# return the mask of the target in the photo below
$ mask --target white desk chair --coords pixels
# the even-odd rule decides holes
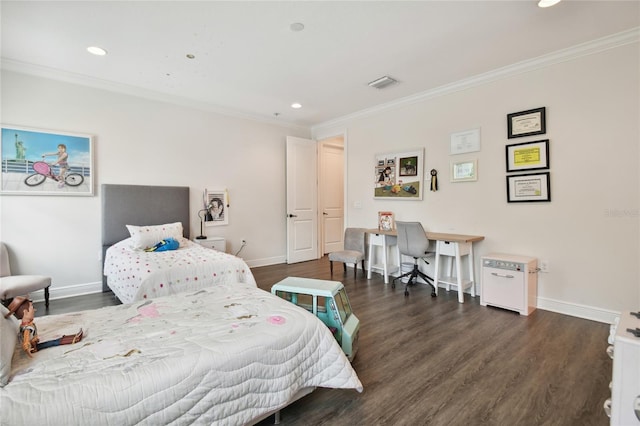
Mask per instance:
[[[426,257],[430,252],[428,251],[429,243],[426,233],[420,222],[408,222],[396,221],[397,235],[397,242],[399,253],[402,255],[413,257],[414,261],[412,270],[395,278],[392,283],[392,287],[395,288],[395,281],[405,277],[409,277],[405,287],[405,296],[409,295],[408,287],[416,283],[419,276],[421,278],[432,287],[431,297],[437,296],[433,283],[433,279],[419,270],[418,259]]]
[[[4,243],[0,242],[0,301],[13,298],[17,296],[24,296],[33,291],[44,289],[45,301],[45,306],[49,307],[49,287],[51,283],[51,278],[46,276],[38,275],[11,275],[9,259],[7,247]]]

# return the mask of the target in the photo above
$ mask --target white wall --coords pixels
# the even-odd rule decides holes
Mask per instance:
[[[639,251],[640,232],[639,195],[640,124],[639,46],[635,43],[463,90],[433,97],[314,128],[315,137],[346,130],[347,176],[347,213],[349,226],[376,227],[377,211],[394,210],[397,220],[420,220],[428,230],[483,235],[487,238],[476,246],[476,257],[494,252],[528,255],[549,261],[549,273],[539,275],[538,307],[606,321],[616,312],[640,308]],[[440,189],[437,193],[426,190],[423,201],[374,200],[372,179],[375,153],[425,147],[425,170],[438,169]],[[551,203],[506,203],[505,144],[550,139]],[[543,106],[547,109],[547,133],[541,136],[507,139],[506,114]],[[453,156],[449,154],[450,134],[456,132],[481,127],[481,151]],[[450,183],[448,177],[450,160],[478,158],[478,182]]]
[[[2,71],[2,123],[37,128],[83,133],[94,135],[96,195],[92,197],[23,196],[0,196],[0,238],[9,245],[19,273],[39,273],[53,276],[52,298],[99,289],[101,280],[100,184],[111,183],[190,186],[191,192],[191,237],[199,234],[198,210],[201,206],[202,192],[205,188],[228,188],[230,201],[228,226],[206,228],[207,234],[227,237],[227,251],[234,253],[240,248],[240,240],[246,237],[248,244],[240,254],[251,266],[283,262],[286,250],[285,187],[285,139],[287,135],[309,137],[308,130],[225,116],[190,108],[7,71]]]
[[[639,201],[640,127],[639,46],[635,43],[455,92],[443,94],[314,129],[316,136],[346,133],[346,212],[348,225],[375,227],[378,210],[393,210],[399,220],[420,220],[430,230],[485,235],[486,239],[475,247],[477,257],[493,251],[535,256],[549,261],[550,272],[539,276],[538,307],[599,320],[608,320],[614,313],[640,307],[640,226]],[[183,185],[191,186],[192,236],[200,229],[196,213],[200,193],[206,186],[228,187],[231,201],[230,223],[228,227],[209,228],[209,234],[227,236],[229,251],[236,252],[241,237],[250,241],[241,254],[252,265],[283,262],[286,249],[284,142],[286,135],[309,137],[308,131],[224,116],[185,107],[4,71],[2,75],[1,111],[4,124],[95,134],[97,183],[119,183]],[[0,196],[0,238],[8,243],[17,256],[19,272],[50,274],[54,279],[53,295],[77,291],[100,283],[100,191],[93,197]],[[373,200],[372,167],[376,153],[424,146],[426,170],[439,170],[440,191],[425,193],[424,201],[399,201]],[[551,203],[507,204],[505,200],[505,144],[550,138]],[[506,114],[542,106],[547,107],[547,135],[509,140],[506,136]],[[481,126],[482,146],[481,152],[449,156],[449,134]],[[478,158],[479,181],[452,184],[447,179],[450,159]]]

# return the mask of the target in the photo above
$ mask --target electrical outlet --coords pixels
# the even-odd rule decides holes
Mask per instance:
[[[539,268],[540,272],[548,273],[549,271],[549,264],[548,260],[540,260],[539,263]]]

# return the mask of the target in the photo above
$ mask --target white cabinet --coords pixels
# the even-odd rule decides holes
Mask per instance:
[[[516,311],[523,315],[528,315],[536,309],[537,285],[537,259],[531,257],[502,254],[492,254],[482,257],[481,305],[485,306],[489,305]]]
[[[628,330],[640,330],[640,319],[627,312],[622,314],[614,335],[613,350],[613,372],[612,391],[610,405],[611,425],[622,425],[627,426],[640,425],[640,337],[636,337]],[[605,410],[609,404],[609,400],[605,404]]]
[[[226,250],[226,239],[222,237],[209,237],[206,239],[194,239],[193,241],[205,247],[223,252],[227,251]]]

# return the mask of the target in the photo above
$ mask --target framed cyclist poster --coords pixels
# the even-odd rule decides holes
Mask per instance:
[[[46,195],[89,196],[93,195],[93,162],[92,139],[90,135],[43,130],[6,125],[1,125],[1,175],[0,194],[5,195],[15,194],[20,195]]]

